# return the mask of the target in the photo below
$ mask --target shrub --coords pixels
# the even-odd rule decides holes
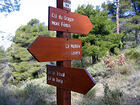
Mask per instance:
[[[132,70],[133,68],[128,64],[125,65],[120,67],[119,66],[120,72],[121,74],[126,75],[130,75],[132,73],[130,72],[134,70]]]
[[[92,65],[88,67],[87,68],[88,72],[93,76],[97,76],[99,74],[105,73],[104,72],[107,68],[103,61],[102,59],[102,61],[94,65]]]
[[[97,86],[96,86],[90,90],[86,95],[84,95],[83,99],[80,105],[94,105],[95,104],[95,100],[94,100],[96,96],[97,88]]]
[[[55,91],[54,87],[50,86],[49,87],[46,83],[42,83],[42,81],[40,78],[39,80],[35,80],[31,82],[30,82],[25,83],[24,81],[24,86],[22,83],[22,86],[16,86],[10,85],[5,87],[1,86],[0,87],[0,105],[55,105],[56,101],[55,100]]]
[[[140,52],[136,51],[135,49],[131,49],[127,54],[126,52],[127,57],[131,59],[139,59],[140,57]]]
[[[120,51],[119,48],[115,47],[114,50],[114,54],[118,55]]]
[[[19,104],[15,97],[12,95],[14,93],[7,87],[2,87],[1,85],[0,90],[0,105],[19,105]]]
[[[88,99],[92,99],[95,98],[97,89],[95,87],[91,89],[84,97],[84,98]]]
[[[123,91],[122,93],[119,89],[111,90],[108,85],[109,84],[105,84],[104,87],[104,96],[102,100],[99,105],[122,105],[122,101]]]

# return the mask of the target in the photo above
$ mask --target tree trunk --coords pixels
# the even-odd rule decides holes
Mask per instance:
[[[96,64],[98,60],[98,56],[92,55],[92,64]]]
[[[136,42],[139,46],[140,44],[140,39],[139,30],[137,29],[135,29],[135,36]]]
[[[133,7],[135,11],[136,15],[138,15],[137,8],[135,2],[133,0],[132,4],[133,2]]]
[[[120,0],[116,0],[117,4],[116,16],[116,20],[117,30],[117,34],[121,33],[118,31],[120,31],[119,28],[119,12],[120,4]]]

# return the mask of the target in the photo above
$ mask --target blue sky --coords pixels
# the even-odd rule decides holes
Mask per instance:
[[[11,13],[7,16],[5,17],[3,13],[0,13],[0,31],[6,32],[5,34],[3,33],[5,36],[3,37],[8,37],[7,34],[10,34],[12,36],[16,35],[15,34],[16,29],[22,25],[24,25],[28,23],[31,19],[36,18],[40,20],[40,22],[44,22],[47,26],[48,18],[48,6],[51,6],[56,7],[56,0],[21,0],[21,7],[19,12],[15,12]],[[73,13],[77,7],[83,4],[91,4],[95,6],[100,5],[104,2],[109,1],[107,0],[71,0],[71,8]],[[8,42],[4,40],[3,41],[0,35],[0,41],[0,46],[4,44],[6,48],[10,46],[9,45],[12,43],[6,43]],[[3,34],[0,34],[1,35]]]

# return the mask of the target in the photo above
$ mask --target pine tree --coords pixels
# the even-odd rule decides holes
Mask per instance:
[[[140,1],[138,0],[120,0],[119,19],[120,17],[120,32],[124,32],[125,34],[122,39],[123,42],[127,42],[125,41],[129,42],[130,40],[134,42],[135,39],[136,44],[139,45],[140,45],[140,37],[139,33],[140,25]],[[113,21],[117,21],[114,19],[115,13],[116,15],[117,5],[113,2],[114,3],[110,2],[109,4],[104,4],[103,8],[104,7],[106,7],[108,11],[108,13],[111,17]]]
[[[15,37],[13,39],[14,44],[10,47],[7,51],[9,55],[10,66],[12,71],[11,72],[14,77],[15,81],[13,82],[18,83],[20,81],[26,80],[29,79],[37,78],[41,75],[38,74],[43,70],[44,70],[43,65],[45,68],[44,63],[41,63],[37,62],[27,50],[27,47],[39,36],[53,36],[54,34],[54,32],[49,32],[47,28],[44,24],[39,22],[39,20],[35,19],[33,19],[27,23],[27,25],[22,26],[17,29]]]
[[[83,48],[82,50],[83,56],[91,56],[92,58],[92,63],[96,63],[101,58],[107,54],[107,52],[111,52],[117,54],[116,49],[120,47],[121,45],[121,40],[122,34],[119,35],[114,33],[115,23],[116,22],[111,22],[113,21],[108,18],[108,12],[106,11],[102,11],[98,8],[96,9],[95,10],[93,6],[89,5],[85,6],[84,5],[80,7],[75,11],[78,13],[83,14],[81,15],[86,15],[88,16],[90,20],[93,25],[93,27],[89,34],[87,35],[80,35],[74,34],[75,39],[76,38],[79,38],[83,40]]]

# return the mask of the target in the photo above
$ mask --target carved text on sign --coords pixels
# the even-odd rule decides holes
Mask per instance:
[[[69,28],[71,28],[71,24],[68,23],[73,22],[74,22],[74,18],[69,17],[64,15],[65,16],[63,16],[59,14],[53,13],[52,11],[51,16],[52,18],[58,20],[62,20],[60,21],[53,21],[55,20],[51,21],[51,23],[52,25],[57,26]]]
[[[47,80],[50,81],[55,82],[61,84],[65,83],[64,82],[64,80],[59,78],[65,78],[66,74],[64,72],[60,72],[49,70],[48,69],[48,73],[47,71],[48,75]]]

